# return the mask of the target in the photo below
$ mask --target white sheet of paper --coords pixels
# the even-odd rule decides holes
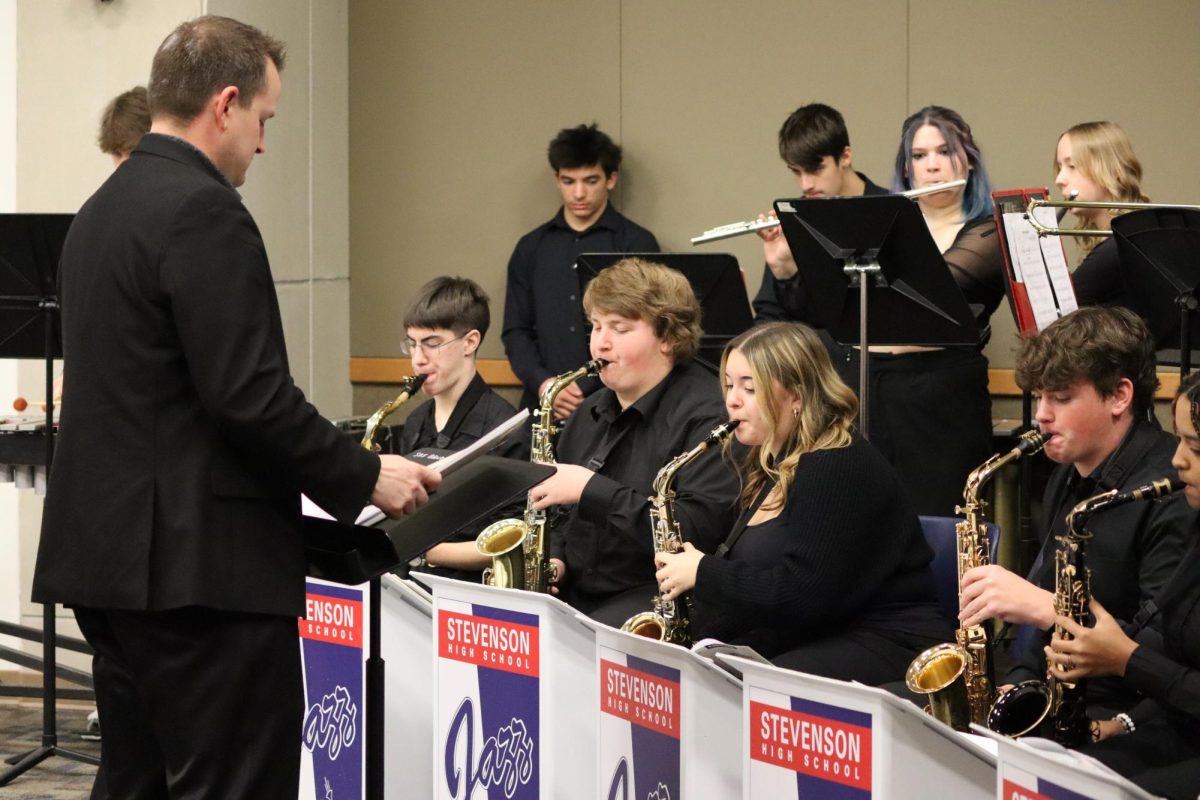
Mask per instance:
[[[1023,212],[1004,213],[1004,226],[1016,279],[1024,284],[1033,312],[1036,325],[1039,331],[1057,319],[1059,314],[1050,278],[1047,272],[1042,249],[1037,232],[1025,217]]]
[[[445,476],[479,456],[488,453],[524,424],[530,415],[529,409],[522,409],[471,445],[430,465],[431,469]],[[355,522],[358,525],[370,526],[382,521],[386,515],[376,506],[369,504],[363,508]],[[328,519],[334,519],[306,496],[302,496],[302,513],[306,516]]]
[[[1056,236],[1039,237],[1045,265],[1058,300],[1059,316],[1065,315],[1077,309],[1078,305],[1070,278],[1065,255],[1060,237]],[[1033,212],[1041,225],[1053,228],[1057,223],[1054,208],[1040,207]]]

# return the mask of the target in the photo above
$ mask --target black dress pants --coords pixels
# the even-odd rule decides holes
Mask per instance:
[[[75,608],[75,615],[85,638],[95,651],[94,682],[103,735],[101,766],[92,794],[93,800],[157,800],[161,798],[240,800],[293,800],[297,797],[304,702],[296,618],[191,608],[152,612]]]
[[[987,361],[982,354],[972,348],[949,348],[942,350],[904,354],[871,353],[869,365],[869,440],[896,469],[917,515],[954,516],[969,472],[991,456],[993,445]],[[847,347],[835,368],[846,383],[858,394],[859,350]]]

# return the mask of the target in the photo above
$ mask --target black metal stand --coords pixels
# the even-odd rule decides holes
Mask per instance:
[[[58,326],[59,305],[56,293],[56,272],[63,241],[73,216],[56,214],[31,214],[0,216],[0,315],[6,335],[0,342],[0,358],[44,358],[46,410],[45,431],[45,464],[48,475],[53,457],[53,360],[62,354]],[[59,756],[98,766],[98,758],[61,747],[58,743],[56,712],[57,697],[56,632],[55,604],[47,604],[43,609],[42,664],[43,731],[41,746],[16,758],[13,767],[0,775],[0,786],[4,786],[50,757]],[[43,326],[40,335],[37,327],[38,321]]]
[[[56,604],[46,604],[43,610],[43,642],[42,667],[43,729],[41,746],[19,757],[12,768],[0,775],[0,786],[4,786],[50,757],[57,756],[98,766],[100,762],[96,757],[61,747],[58,743],[56,709],[57,705],[56,662]],[[56,297],[40,299],[38,306],[45,321],[46,425],[45,429],[46,467],[48,475],[53,456],[53,364],[55,348],[55,323],[59,309]]]
[[[914,202],[901,196],[867,196],[861,197],[776,200],[775,210],[796,263],[801,266],[799,276],[804,285],[812,318],[803,321],[828,331],[839,344],[859,346],[859,434],[869,439],[869,345],[934,346],[979,345],[979,328]],[[857,301],[849,294],[857,289]]]
[[[369,600],[370,608],[369,621],[370,631],[369,652],[366,665],[366,729],[367,739],[365,744],[366,796],[369,800],[382,800],[384,796],[385,676],[385,664],[381,652],[381,577],[373,577],[369,585]]]
[[[1200,260],[1195,256],[1200,245],[1200,211],[1193,208],[1165,207],[1141,210],[1113,218],[1112,228],[1119,255],[1122,278],[1128,293],[1131,307],[1145,319],[1159,348],[1173,339],[1177,329],[1180,346],[1180,373],[1182,378],[1191,371],[1191,318],[1198,308],[1196,294],[1200,286]]]

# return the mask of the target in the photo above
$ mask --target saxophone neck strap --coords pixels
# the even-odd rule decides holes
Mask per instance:
[[[723,557],[731,550],[747,528],[750,520],[777,484],[769,481],[762,489],[751,505],[744,510],[737,520],[726,540],[718,546],[715,554],[719,557]]]

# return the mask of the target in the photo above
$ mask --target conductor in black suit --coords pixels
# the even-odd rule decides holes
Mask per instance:
[[[265,150],[264,130],[280,98],[284,44],[233,19],[207,16],[182,24],[163,41],[154,58],[149,89],[152,126],[130,157],[80,209],[63,248],[60,279],[65,355],[71,362],[71,400],[64,408],[44,513],[33,592],[35,602],[69,604],[95,653],[95,688],[105,736],[95,794],[123,798],[296,798],[303,703],[297,621],[304,613],[304,555],[299,528],[301,491],[343,522],[352,520],[368,500],[394,516],[414,510],[440,481],[435,473],[398,457],[371,455],[324,420],[291,379],[274,284],[260,232],[237,192],[255,155]]]

